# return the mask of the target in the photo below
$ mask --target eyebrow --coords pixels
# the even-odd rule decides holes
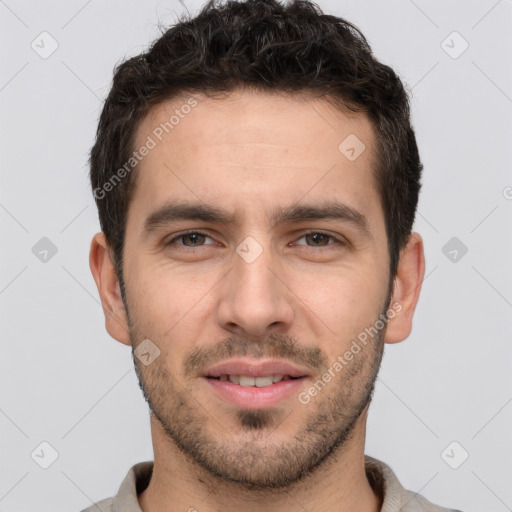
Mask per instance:
[[[336,201],[331,201],[324,203],[313,203],[299,204],[295,203],[287,207],[278,207],[273,210],[270,217],[270,223],[271,229],[283,224],[314,220],[339,220],[351,224],[368,237],[372,238],[368,220],[362,213],[350,206]],[[239,212],[232,213],[219,207],[202,203],[178,202],[171,202],[165,204],[148,215],[144,223],[144,232],[148,234],[168,225],[181,220],[190,220],[232,225],[240,224],[242,218]]]

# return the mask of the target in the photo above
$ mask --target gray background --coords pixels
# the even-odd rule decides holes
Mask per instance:
[[[0,367],[0,511],[78,511],[97,500],[114,495],[131,464],[152,458],[148,413],[132,367],[130,349],[109,337],[88,261],[89,243],[99,224],[87,177],[87,160],[103,98],[108,92],[114,64],[141,51],[158,35],[157,21],[168,24],[186,7],[194,13],[202,3],[198,1],[35,1],[0,0],[1,73],[0,77],[1,159],[0,219],[1,237],[0,305],[2,333]],[[512,175],[510,165],[512,97],[511,55],[512,1],[323,1],[318,4],[327,12],[348,18],[363,30],[379,59],[395,68],[412,92],[413,121],[425,170],[416,228],[425,240],[427,268],[412,335],[402,343],[387,347],[369,419],[366,453],[389,463],[405,486],[439,504],[468,512],[512,510],[511,464],[512,388],[511,384],[512,286]],[[45,236],[58,248],[43,263],[32,248]],[[31,48],[31,42],[50,50],[51,39],[40,40],[46,30],[60,46],[45,60]],[[58,459],[46,470],[38,465],[51,455],[44,440],[58,452]],[[470,457],[455,470],[447,464],[459,465],[466,450]],[[443,248],[453,236],[458,246]],[[459,56],[464,43],[455,30],[470,46]],[[461,257],[461,242],[469,251]]]

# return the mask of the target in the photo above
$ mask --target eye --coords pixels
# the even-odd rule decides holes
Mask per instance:
[[[165,242],[165,246],[177,245],[181,248],[187,248],[192,249],[207,245],[213,245],[216,243],[205,243],[206,239],[213,240],[207,234],[201,231],[191,230],[178,235]],[[327,233],[320,231],[310,231],[302,235],[299,240],[304,239],[311,242],[311,244],[306,243],[306,244],[299,243],[296,245],[305,245],[309,248],[315,248],[328,247],[346,244],[341,239]],[[334,240],[334,243],[329,243],[329,239]],[[181,241],[181,243],[176,242]]]
[[[332,246],[338,244],[344,245],[344,242],[336,237],[327,233],[320,231],[310,231],[310,232],[303,234],[299,240],[302,239],[310,240],[313,244],[308,247],[327,247]],[[330,239],[335,240],[334,245],[333,243],[329,244],[328,241]],[[309,245],[307,244],[297,244],[300,245]]]
[[[186,243],[182,243],[176,244],[183,247],[193,248],[202,246],[205,238],[211,239],[207,234],[200,231],[189,231],[174,237],[165,243],[166,246],[174,244],[177,240],[189,241],[191,242],[191,246]],[[213,245],[211,244],[205,244],[208,245]]]

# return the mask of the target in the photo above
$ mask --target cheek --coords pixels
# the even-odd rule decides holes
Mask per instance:
[[[129,297],[130,315],[138,330],[143,330],[147,335],[160,336],[174,324],[179,316],[182,303],[176,286],[172,287],[169,279],[164,280],[162,275],[144,265],[132,265],[126,273],[126,277],[130,277],[126,284]]]
[[[172,266],[167,262],[161,260],[156,262],[148,258],[143,261],[141,257],[141,261],[132,267],[132,276],[135,276],[133,283],[137,293],[137,300],[148,309],[155,313],[169,312],[169,307],[173,311],[185,307],[184,302],[188,302],[190,297],[192,301],[195,295],[200,296],[199,289],[202,285],[196,277],[190,270],[184,271]]]
[[[363,271],[354,269],[341,268],[335,271],[306,277],[302,274],[291,287],[302,300],[303,313],[311,317],[312,311],[318,320],[328,327],[327,336],[335,336],[343,343],[354,337],[366,327],[372,324],[381,312],[382,304],[386,286],[382,279],[370,270]]]
[[[133,321],[140,335],[157,341],[162,350],[170,350],[175,355],[180,353],[189,340],[195,338],[199,330],[205,325],[205,318],[212,318],[212,305],[209,299],[214,296],[208,293],[214,286],[219,277],[215,272],[201,272],[181,271],[166,264],[151,264],[142,262],[137,265],[133,265],[130,270],[133,277],[130,283],[130,295],[134,310]]]

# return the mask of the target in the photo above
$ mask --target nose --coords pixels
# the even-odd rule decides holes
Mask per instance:
[[[259,336],[265,336],[273,330],[284,332],[288,331],[292,324],[294,315],[293,302],[294,295],[286,281],[282,267],[276,262],[271,253],[270,249],[265,249],[254,261],[249,262],[237,254],[234,255],[233,268],[225,277],[220,289],[220,297],[218,305],[217,316],[220,327],[230,332],[241,335]]]

